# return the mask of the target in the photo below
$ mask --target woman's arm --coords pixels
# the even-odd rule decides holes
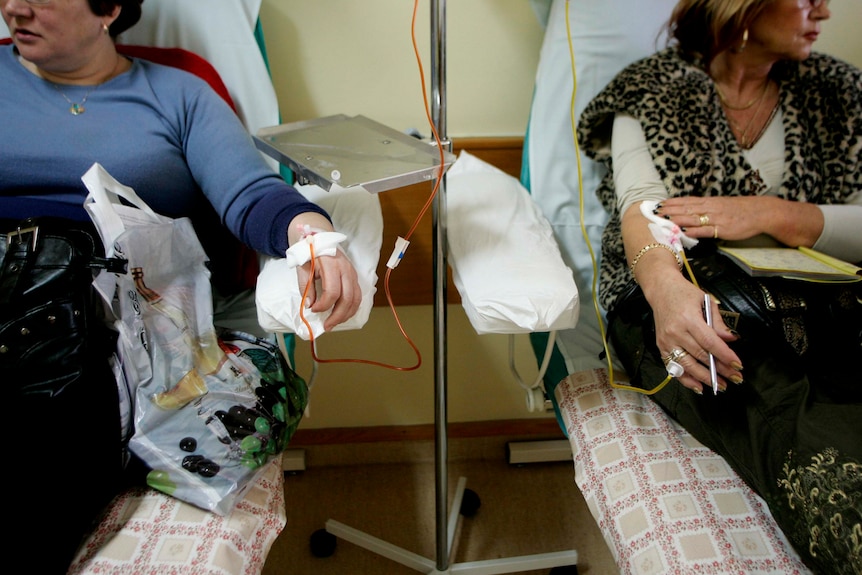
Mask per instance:
[[[636,264],[632,271],[653,311],[656,327],[656,344],[664,357],[676,349],[685,350],[690,355],[679,360],[687,372],[678,379],[682,384],[700,394],[704,385],[710,386],[710,377],[707,365],[709,352],[716,356],[718,372],[721,376],[720,388],[726,387],[726,381],[742,382],[740,358],[724,343],[737,338],[719,320],[712,329],[705,323],[702,310],[703,292],[684,277],[671,250],[644,248],[658,242],[648,227],[649,221],[640,213],[639,202],[645,199],[657,200],[667,196],[647,149],[639,123],[630,117],[618,116],[614,123],[612,146],[614,173],[618,202],[623,207],[621,226],[627,261]],[[717,304],[713,303],[714,317],[719,317]]]

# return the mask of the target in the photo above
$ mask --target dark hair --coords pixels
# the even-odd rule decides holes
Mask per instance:
[[[110,25],[109,32],[111,37],[115,38],[120,34],[135,25],[139,20],[141,16],[141,5],[144,0],[89,0],[89,4],[92,11],[95,15],[100,16],[110,14],[117,5],[121,8],[120,14],[114,22]]]
[[[708,63],[719,53],[738,44],[744,32],[752,22],[772,0],[680,0],[673,11],[668,25],[669,39],[675,40],[683,51],[693,57],[699,58]]]

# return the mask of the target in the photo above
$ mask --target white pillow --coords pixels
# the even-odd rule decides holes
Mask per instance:
[[[550,331],[575,327],[579,315],[578,292],[571,271],[564,263],[548,222],[517,179],[463,150],[446,175],[446,220],[448,251],[455,285],[461,295],[463,308],[478,334],[501,333],[506,334]]]
[[[276,94],[262,54],[254,34],[257,23],[261,0],[208,0],[204,3],[187,0],[146,0],[142,5],[142,16],[139,22],[118,38],[119,43],[164,47],[177,47],[192,51],[210,62],[219,73],[236,105],[238,114],[251,134],[255,134],[260,128],[277,125],[280,121]]]

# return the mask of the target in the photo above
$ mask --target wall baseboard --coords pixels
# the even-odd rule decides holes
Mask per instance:
[[[308,467],[364,465],[379,463],[431,464],[435,462],[436,450],[433,425],[314,429],[297,431],[285,453],[283,464],[284,472],[302,472]],[[555,419],[527,419],[458,423],[447,425],[447,459],[452,462],[470,460],[507,460],[514,465],[571,459],[571,454],[566,452],[568,442]]]

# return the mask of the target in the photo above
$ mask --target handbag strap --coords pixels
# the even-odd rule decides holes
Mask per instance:
[[[34,258],[36,243],[38,236],[38,225],[22,228],[6,233],[4,239],[6,246],[5,253],[0,264],[0,303],[8,303],[17,290],[20,279],[31,265]]]

